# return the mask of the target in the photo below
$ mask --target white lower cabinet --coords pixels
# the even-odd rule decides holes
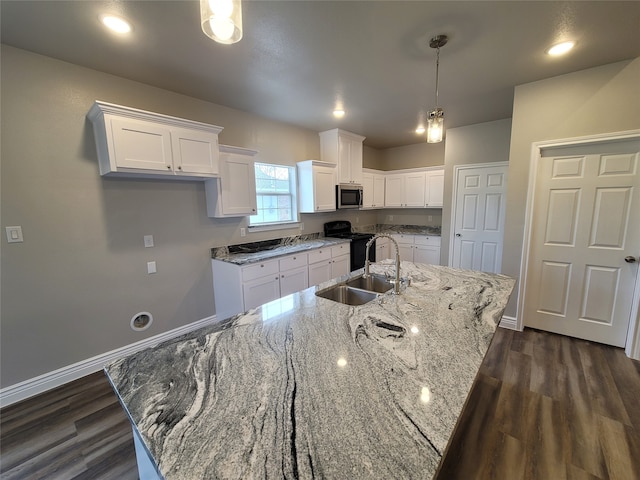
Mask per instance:
[[[388,238],[381,237],[377,238],[375,242],[376,262],[390,258],[391,258],[390,250],[390,246],[391,242]]]
[[[350,268],[350,244],[345,242],[337,245],[242,266],[216,259],[212,259],[213,282],[216,314],[217,318],[221,320],[264,304],[274,300],[305,289],[309,286],[318,284],[349,273]]]
[[[350,272],[350,243],[345,243],[330,247],[314,250],[309,252],[309,285],[316,285],[340,276],[345,275]]]
[[[398,244],[401,261],[408,261],[418,263],[440,265],[440,255],[441,237],[437,236],[412,235],[406,234],[394,234],[392,235]],[[394,255],[391,251],[389,255]]]

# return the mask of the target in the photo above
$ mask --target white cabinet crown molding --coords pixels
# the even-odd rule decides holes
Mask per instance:
[[[110,114],[128,118],[150,121],[163,124],[185,128],[201,130],[217,134],[223,131],[223,127],[192,120],[185,119],[164,114],[151,112],[131,107],[123,106],[98,100],[96,100],[86,116],[93,122],[101,116],[105,114]]]

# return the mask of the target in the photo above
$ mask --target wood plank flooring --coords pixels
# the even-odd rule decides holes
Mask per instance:
[[[523,333],[498,328],[436,477],[440,480],[535,480],[640,480],[640,363],[626,358],[623,350],[526,328]],[[138,479],[132,435],[128,420],[105,378],[100,372],[0,410],[0,479]]]

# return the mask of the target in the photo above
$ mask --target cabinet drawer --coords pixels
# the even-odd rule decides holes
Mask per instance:
[[[262,262],[242,267],[242,278],[243,282],[249,281],[255,279],[268,275],[275,275],[279,273],[279,266],[277,260],[271,260],[273,261]]]
[[[414,237],[413,235],[401,234],[392,234],[392,238],[399,244],[411,244],[411,246],[414,242]]]
[[[437,246],[441,246],[441,237],[437,236],[415,236],[414,239],[414,243],[417,245]]]
[[[311,264],[330,259],[331,257],[331,247],[327,247],[319,249],[308,252],[308,263]]]
[[[350,253],[350,243],[345,243],[337,245],[331,247],[331,255],[332,257],[336,257]]]
[[[285,257],[279,260],[279,270],[282,271],[288,270],[299,267],[306,266],[307,264],[307,253],[296,254],[291,256]]]

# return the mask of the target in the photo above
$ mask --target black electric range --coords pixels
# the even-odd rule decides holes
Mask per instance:
[[[325,237],[329,237],[347,239],[351,240],[351,246],[350,251],[351,255],[350,259],[351,267],[350,265],[351,272],[365,266],[366,243],[375,235],[364,233],[353,233],[352,230],[351,222],[347,221],[332,221],[324,224],[324,233]],[[371,245],[369,257],[372,262],[375,261],[375,245]]]

